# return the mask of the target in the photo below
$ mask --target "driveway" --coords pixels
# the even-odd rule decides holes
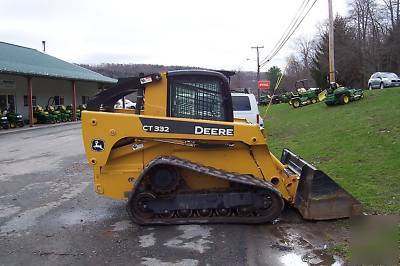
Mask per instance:
[[[68,126],[30,130],[14,134],[0,135],[0,265],[106,265],[270,265],[306,265],[310,264],[331,265],[340,265],[344,261],[339,257],[331,255],[329,251],[335,241],[340,240],[348,233],[344,222],[303,222],[295,211],[287,209],[278,223],[254,226],[244,225],[198,225],[141,227],[131,223],[125,209],[125,203],[100,197],[93,192],[91,170],[85,159],[79,123]]]

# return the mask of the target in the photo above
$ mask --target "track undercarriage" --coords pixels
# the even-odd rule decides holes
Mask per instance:
[[[272,221],[278,217],[284,207],[284,203],[280,194],[270,183],[251,176],[227,172],[198,164],[174,157],[161,157],[152,161],[146,168],[138,179],[128,200],[127,209],[132,219],[139,224],[176,224],[199,223],[263,223]],[[212,189],[194,189],[188,186],[187,174],[200,175],[196,178],[213,178],[223,186]],[[186,172],[186,176],[181,175],[182,170]]]

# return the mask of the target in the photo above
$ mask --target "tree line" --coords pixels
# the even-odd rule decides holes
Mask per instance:
[[[348,5],[350,13],[346,16],[336,15],[334,22],[334,34],[336,75],[338,84],[353,87],[366,88],[369,77],[375,72],[389,72],[400,73],[400,0],[349,0]],[[327,87],[329,83],[327,78],[329,73],[328,56],[328,22],[319,26],[318,34],[311,39],[299,38],[295,41],[296,51],[288,57],[285,74],[282,84],[282,90],[287,91],[293,89],[295,81],[301,79],[310,79],[310,86]],[[272,80],[281,72],[280,68],[272,67],[266,73],[267,77]]]

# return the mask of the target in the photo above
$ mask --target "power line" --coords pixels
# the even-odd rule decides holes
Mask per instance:
[[[309,1],[310,0],[303,0],[303,1],[296,13],[280,38],[270,52],[262,61],[262,64],[265,60],[265,59],[269,58],[273,52],[279,45],[287,35],[296,23],[302,12],[303,12]]]
[[[318,0],[314,0],[314,1],[300,20],[296,19],[297,24],[292,27],[291,26],[291,31],[288,33],[275,50],[271,51],[270,55],[264,59],[260,65],[260,67],[264,67],[283,47],[295,32],[299,27],[314,6],[317,1]],[[309,0],[307,2],[308,5]]]

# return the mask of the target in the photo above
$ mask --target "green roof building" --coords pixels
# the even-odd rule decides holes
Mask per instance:
[[[34,121],[33,117],[32,106],[39,105],[43,107],[54,100],[54,105],[72,105],[74,111],[79,104],[86,104],[88,98],[96,94],[101,90],[117,82],[118,81],[74,64],[69,63],[57,58],[31,48],[25,47],[3,42],[0,42],[0,111],[8,109],[22,114],[27,121],[28,119],[31,126]]]

